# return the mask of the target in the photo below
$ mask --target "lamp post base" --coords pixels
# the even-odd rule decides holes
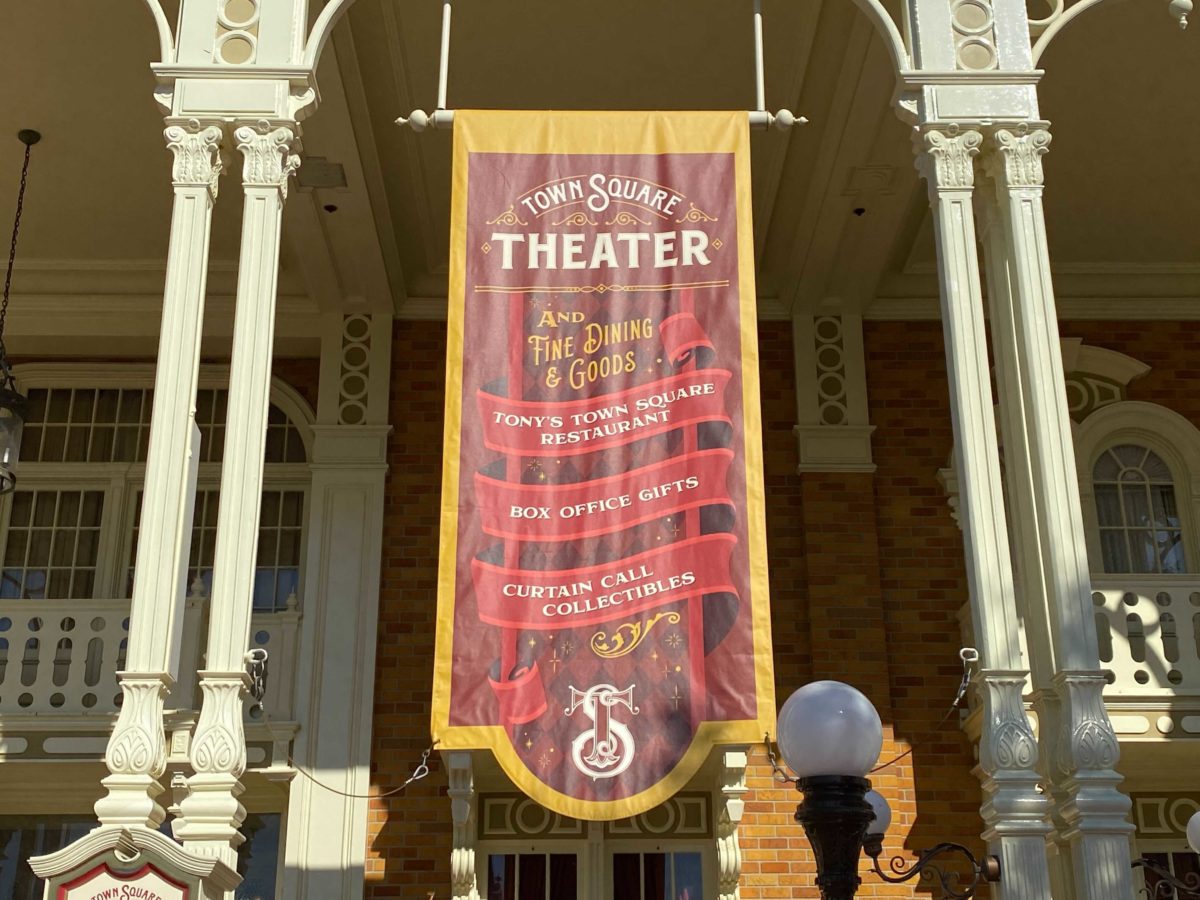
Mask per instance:
[[[864,778],[849,776],[812,776],[797,780],[797,788],[803,793],[803,801],[797,809],[795,818],[803,827],[814,852],[818,872],[817,885],[824,900],[853,900],[861,882],[858,870],[864,839],[874,814],[865,797],[870,788],[870,782]]]

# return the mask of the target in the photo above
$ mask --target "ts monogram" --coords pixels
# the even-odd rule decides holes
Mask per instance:
[[[620,692],[612,684],[598,684],[583,692],[570,686],[570,706],[564,710],[566,715],[572,715],[579,709],[592,720],[592,727],[579,735],[572,741],[572,761],[580,771],[594,779],[614,777],[626,771],[633,762],[635,746],[632,734],[629,728],[612,717],[614,707],[623,706],[635,716],[640,711],[633,703],[633,685]]]

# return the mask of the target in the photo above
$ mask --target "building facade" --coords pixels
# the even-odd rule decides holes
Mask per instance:
[[[41,897],[27,862],[100,827],[168,829],[190,850],[229,859],[245,877],[237,898],[816,897],[814,857],[794,817],[797,792],[774,777],[765,745],[723,747],[678,796],[634,820],[583,822],[556,815],[521,796],[487,753],[439,752],[429,737],[442,461],[450,132],[414,132],[393,122],[436,97],[443,4],[361,0],[186,0],[110,6],[80,1],[3,9],[3,34],[26,36],[6,59],[0,124],[37,129],[5,340],[30,403],[16,491],[0,499],[0,896]],[[867,693],[884,718],[884,767],[871,778],[895,811],[883,859],[953,840],[1002,859],[994,897],[1112,900],[1144,885],[1130,858],[1147,855],[1181,875],[1200,870],[1183,832],[1200,799],[1200,375],[1200,176],[1188,162],[1200,139],[1200,46],[1177,26],[1187,0],[1029,8],[1013,0],[910,0],[906,3],[765,4],[766,97],[811,122],[752,134],[764,458],[776,693],[819,679],[845,680]],[[446,106],[493,108],[749,108],[755,105],[751,4],[557,4],[456,2]],[[1,140],[0,209],[12,209],[22,146]],[[862,896],[924,896],[928,883],[884,884],[864,867]],[[252,703],[245,654],[267,650],[265,693]]]

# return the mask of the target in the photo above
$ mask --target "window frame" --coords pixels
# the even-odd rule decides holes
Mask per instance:
[[[92,598],[80,598],[77,602],[128,598],[126,580],[130,564],[138,496],[145,486],[145,462],[24,462],[19,463],[17,490],[102,491],[104,496]],[[314,414],[297,390],[272,376],[269,400],[299,432],[306,462],[264,464],[263,490],[299,491],[302,495],[300,552],[297,567],[297,604],[302,605],[308,545]],[[155,366],[142,363],[28,363],[15,368],[18,390],[92,388],[138,390],[154,390]],[[197,381],[198,390],[220,390],[228,388],[228,366],[201,365]],[[198,465],[197,490],[219,491],[221,463],[207,462]],[[0,499],[0,552],[7,544],[12,495]],[[283,612],[263,609],[256,612]]]
[[[1195,580],[1200,568],[1200,430],[1182,415],[1160,405],[1139,401],[1120,401],[1095,411],[1074,428],[1074,444],[1081,505],[1090,570],[1095,579],[1176,580]],[[1148,573],[1109,573],[1104,570],[1100,528],[1093,479],[1094,470],[1102,455],[1113,447],[1127,444],[1142,447],[1156,454],[1169,469],[1174,486],[1184,557],[1188,571],[1176,574]]]

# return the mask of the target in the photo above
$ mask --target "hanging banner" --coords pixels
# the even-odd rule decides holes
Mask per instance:
[[[580,819],[613,819],[643,813],[683,787],[717,744],[757,743],[773,726],[774,705],[765,548],[747,115],[742,113],[532,113],[456,111],[441,548],[432,728],[441,749],[490,749],[514,784],[543,806]]]

